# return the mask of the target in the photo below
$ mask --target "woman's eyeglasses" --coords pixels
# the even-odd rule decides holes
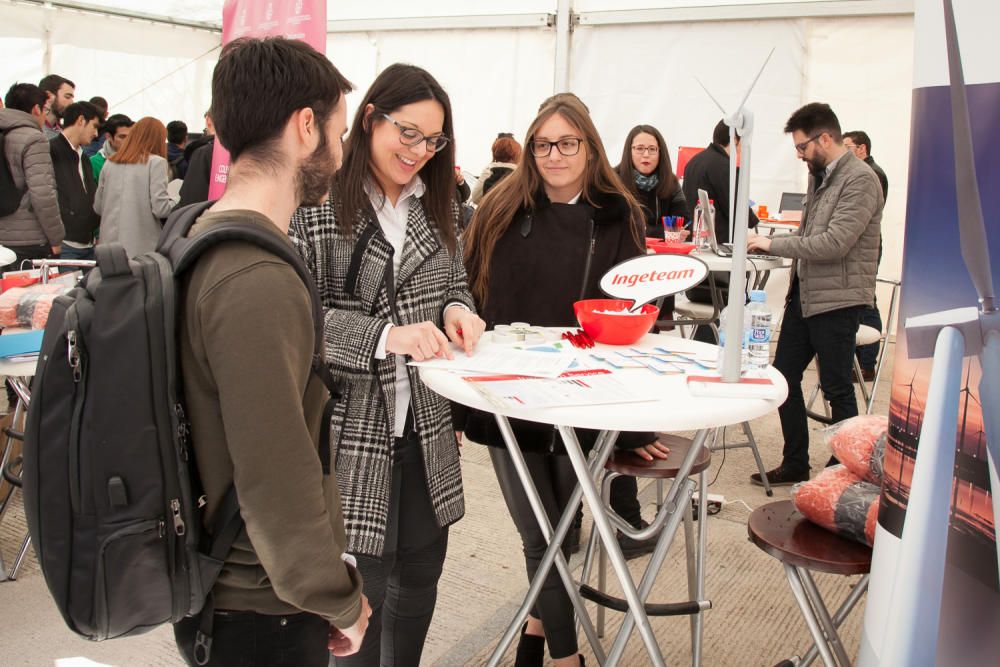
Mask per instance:
[[[410,147],[417,145],[425,141],[428,152],[438,152],[448,144],[450,138],[442,134],[430,136],[426,136],[421,132],[415,128],[405,126],[387,114],[382,114],[383,117],[394,125],[399,131],[399,139],[401,144]]]
[[[565,137],[555,142],[536,140],[530,141],[530,149],[533,156],[539,158],[549,156],[554,145],[561,155],[569,157],[578,154],[582,140],[581,138],[571,137]]]
[[[633,146],[631,149],[633,153],[641,155],[643,154],[654,155],[658,154],[658,146],[645,146],[639,145],[637,146]]]

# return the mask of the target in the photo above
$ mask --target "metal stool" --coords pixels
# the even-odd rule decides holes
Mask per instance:
[[[870,547],[839,536],[811,522],[800,514],[789,499],[771,503],[755,510],[748,520],[748,532],[750,540],[767,554],[781,561],[793,594],[814,639],[815,643],[801,659],[797,655],[779,665],[804,667],[812,663],[818,653],[827,667],[836,667],[835,656],[841,667],[848,667],[851,663],[836,630],[867,590],[872,554]],[[823,601],[810,572],[815,571],[844,575],[864,575],[832,617]]]
[[[675,477],[692,443],[690,439],[670,434],[658,433],[658,440],[670,449],[667,459],[646,460],[627,450],[617,450],[606,463],[602,491],[605,508],[613,522],[621,532],[635,539],[645,539],[661,531],[669,516],[677,511],[681,512],[684,525],[689,601],[677,603],[645,603],[647,614],[651,616],[690,615],[693,666],[700,666],[703,628],[703,612],[711,607],[711,601],[704,599],[704,567],[707,533],[706,529],[705,472],[711,464],[711,450],[706,447],[702,448],[691,469],[691,476],[698,474],[698,530],[696,551],[693,521],[693,510],[687,496],[681,496],[677,503],[684,502],[686,506],[671,508],[662,505],[662,482]],[[644,529],[636,529],[623,520],[609,508],[610,484],[617,477],[623,475],[656,480],[658,493],[657,514],[653,522]],[[605,607],[627,613],[627,601],[604,593],[606,585],[606,561],[604,551],[600,547],[596,531],[591,531],[582,576],[581,593],[585,598],[598,604],[597,619],[597,632],[599,637],[604,637]],[[598,557],[598,584],[596,589],[589,585],[595,552]],[[658,564],[651,560],[647,570]]]

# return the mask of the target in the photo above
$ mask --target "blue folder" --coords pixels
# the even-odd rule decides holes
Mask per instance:
[[[15,356],[35,354],[39,353],[42,343],[44,333],[43,329],[24,333],[16,333],[0,335],[0,358],[7,358]]]

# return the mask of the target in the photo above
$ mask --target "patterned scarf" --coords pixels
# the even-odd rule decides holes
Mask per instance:
[[[642,191],[647,192],[654,190],[659,185],[659,180],[658,176],[655,172],[649,175],[644,175],[634,168],[633,173],[637,188]]]

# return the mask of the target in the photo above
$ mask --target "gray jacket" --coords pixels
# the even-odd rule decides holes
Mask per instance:
[[[171,197],[167,191],[168,176],[166,159],[157,155],[151,155],[145,164],[123,164],[107,161],[102,169],[95,198],[94,209],[101,215],[100,242],[121,242],[130,258],[154,250],[162,228],[160,219],[168,216],[177,200]]]
[[[15,109],[0,109],[0,128],[5,132],[4,151],[15,185],[20,189],[26,189],[17,211],[0,219],[0,245],[9,246],[60,245],[65,237],[57,197],[54,172],[49,145],[35,118],[29,114]]]
[[[873,171],[849,151],[838,162],[817,191],[811,182],[806,198],[801,225],[797,233],[772,238],[770,253],[793,259],[790,275],[799,277],[802,315],[807,317],[842,308],[859,305],[871,306],[874,300],[880,238],[880,224],[884,202],[880,185]]]

